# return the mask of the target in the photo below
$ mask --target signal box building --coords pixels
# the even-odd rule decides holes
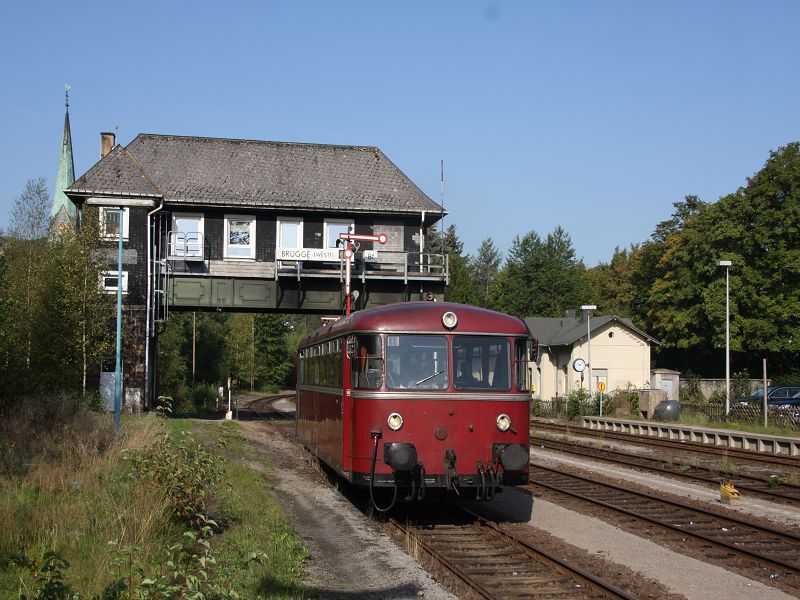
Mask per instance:
[[[424,193],[376,147],[344,146],[141,134],[125,147],[115,144],[113,134],[101,134],[101,159],[64,191],[78,209],[78,223],[87,210],[98,211],[108,267],[101,285],[110,294],[121,284],[127,333],[124,354],[125,404],[148,406],[152,397],[155,348],[158,332],[173,310],[253,311],[341,315],[345,304],[343,287],[345,271],[340,233],[387,235],[387,243],[364,242],[356,246],[351,266],[352,310],[411,299],[441,299],[448,279],[447,255],[428,244],[430,228],[445,215],[443,208]],[[118,268],[117,247],[122,210],[123,261],[121,273]]]
[[[591,326],[592,391],[597,392],[599,382],[605,383],[606,392],[631,388],[636,389],[649,387],[651,375],[650,349],[652,344],[658,344],[657,340],[635,326],[630,319],[613,316],[593,316],[588,324],[585,312],[578,317],[572,309],[562,318],[527,317],[525,321],[533,338],[538,339],[539,353],[537,363],[531,365],[532,396],[545,400],[563,396],[576,389],[583,388],[589,390],[589,367],[579,370],[588,360],[587,325]]]

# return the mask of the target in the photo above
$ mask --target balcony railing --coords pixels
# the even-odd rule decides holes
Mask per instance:
[[[368,278],[415,280],[439,280],[449,283],[449,263],[448,254],[409,252],[382,251],[376,255],[365,257],[357,254],[351,271],[351,279],[364,281]],[[344,261],[335,262],[313,261],[280,261],[275,273],[276,280],[279,276],[291,276],[299,279],[303,277],[337,277],[344,280]]]
[[[168,258],[172,260],[201,261],[205,260],[205,242],[203,233],[199,232],[170,232],[168,235]]]

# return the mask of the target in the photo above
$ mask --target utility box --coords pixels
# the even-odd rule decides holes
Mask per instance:
[[[668,369],[655,369],[651,371],[651,378],[650,385],[651,389],[662,390],[665,392],[667,400],[679,401],[680,379],[680,372]]]
[[[656,406],[661,402],[667,400],[666,394],[663,390],[657,389],[638,389],[639,399],[639,409],[644,419],[652,419],[654,415]]]

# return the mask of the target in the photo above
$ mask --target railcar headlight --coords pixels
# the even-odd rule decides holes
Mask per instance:
[[[398,431],[403,425],[404,421],[402,416],[398,413],[394,412],[395,413],[391,413],[387,419],[387,424],[389,428],[393,431]]]
[[[451,311],[446,311],[442,316],[442,323],[448,330],[453,329],[457,325],[458,319],[455,313]]]
[[[510,417],[506,414],[499,414],[496,421],[497,427],[501,432],[505,432],[510,428],[511,424]]]

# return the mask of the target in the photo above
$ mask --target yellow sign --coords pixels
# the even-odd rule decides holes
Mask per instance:
[[[599,392],[604,392],[606,389],[606,383],[601,381],[597,383],[597,388]]]

